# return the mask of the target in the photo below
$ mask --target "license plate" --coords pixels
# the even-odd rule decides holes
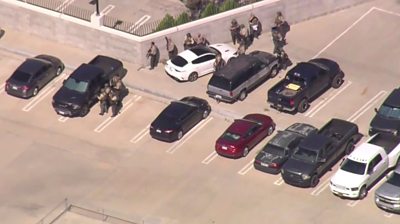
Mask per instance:
[[[18,87],[16,86],[12,86],[12,89],[17,90],[18,90]]]
[[[222,146],[223,151],[224,150],[225,150],[229,149],[225,146]]]
[[[222,96],[218,95],[216,95],[215,98],[220,99],[222,99]]]
[[[266,163],[261,163],[261,166],[268,167],[270,166]]]
[[[161,133],[162,131],[159,129],[156,130],[157,133]]]

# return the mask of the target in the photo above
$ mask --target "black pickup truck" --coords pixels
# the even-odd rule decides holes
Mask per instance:
[[[267,102],[270,103],[271,107],[281,111],[296,112],[304,113],[309,107],[309,103],[315,99],[331,87],[334,88],[339,88],[343,82],[344,74],[337,63],[329,59],[321,58],[316,59],[313,59],[307,62],[301,62],[299,63],[287,73],[285,78],[276,84],[268,91]]]
[[[78,116],[84,116],[89,113],[90,108],[98,101],[97,96],[101,88],[104,87],[105,83],[109,82],[113,76],[118,75],[123,78],[127,72],[124,68],[122,62],[116,59],[106,56],[98,55],[87,64],[85,63],[81,65],[63,82],[63,86],[54,94],[52,105],[58,115],[73,117]]]
[[[322,127],[318,132],[308,135],[299,145],[294,153],[283,166],[281,170],[281,174],[284,181],[289,184],[300,187],[315,187],[319,182],[319,178],[326,172],[342,157],[346,154],[349,154],[354,148],[356,143],[360,140],[363,135],[359,133],[357,124],[334,118]]]

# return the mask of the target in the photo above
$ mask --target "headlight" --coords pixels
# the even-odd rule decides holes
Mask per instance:
[[[359,188],[357,187],[353,188],[351,188],[351,191],[358,191]]]
[[[398,130],[391,130],[391,132],[393,135],[397,135],[398,134]]]
[[[394,204],[393,207],[398,208],[400,207],[400,204]]]
[[[375,198],[375,201],[378,202],[379,202],[379,198]]]
[[[303,180],[306,180],[310,178],[310,176],[306,174],[302,174],[301,176]]]
[[[165,130],[164,132],[169,134],[170,133],[174,132],[172,131],[174,130]]]
[[[74,110],[79,109],[81,107],[79,105],[73,104],[72,107]]]

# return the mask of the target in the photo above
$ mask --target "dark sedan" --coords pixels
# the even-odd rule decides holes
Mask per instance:
[[[35,57],[27,59],[20,65],[6,82],[5,89],[8,94],[11,95],[23,98],[27,98],[32,97],[37,95],[40,90],[48,83],[57,76],[61,74],[64,69],[64,65],[61,60],[55,57],[47,55],[39,55]]]
[[[150,135],[154,138],[162,141],[171,142],[181,139],[185,133],[186,133],[197,124],[202,120],[206,118],[211,112],[211,108],[207,101],[197,97],[191,96],[189,97],[185,97],[178,101],[172,101],[159,115],[151,124],[150,129]]]
[[[275,124],[269,116],[261,114],[249,114],[241,119],[236,119],[219,138],[216,142],[215,148],[217,153],[222,156],[233,158],[238,158],[247,156],[250,150],[266,137],[272,134],[275,128]]]
[[[295,123],[290,126],[283,131],[279,131],[264,147],[259,153],[256,157],[254,161],[254,165],[255,169],[265,172],[273,174],[278,174],[280,171],[282,166],[293,153],[294,149],[296,148],[303,138],[307,136],[311,133],[318,131],[316,128],[308,124],[300,123]]]

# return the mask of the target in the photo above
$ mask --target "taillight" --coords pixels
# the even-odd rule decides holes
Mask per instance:
[[[8,89],[10,84],[8,83],[10,82],[6,81],[5,86],[6,91]]]
[[[230,145],[229,148],[232,152],[235,152],[236,151],[236,147],[234,145]]]
[[[232,97],[233,96],[233,92],[232,91],[228,94]]]
[[[294,99],[290,99],[289,104],[291,105],[289,106],[294,106]]]
[[[256,165],[257,164],[261,164],[261,161],[257,160],[255,160]]]
[[[29,86],[22,86],[21,88],[23,92],[25,92],[29,90]]]
[[[276,163],[272,163],[268,166],[275,168],[279,167],[278,166],[278,164]]]

